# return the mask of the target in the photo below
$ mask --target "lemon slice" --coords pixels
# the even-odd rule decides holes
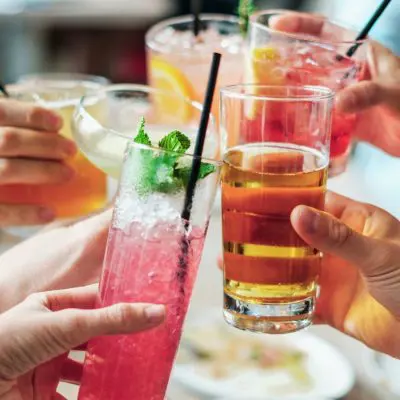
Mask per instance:
[[[182,98],[189,99],[194,99],[194,90],[192,85],[183,73],[182,71],[160,57],[152,57],[149,62],[150,62],[149,68],[150,72],[152,86],[163,91],[171,93],[175,93],[177,97],[165,95],[157,95],[155,100],[156,100],[159,110],[164,116],[168,114],[174,117],[175,120],[179,119],[183,123],[188,121],[191,119],[193,110],[190,104]]]
[[[251,56],[247,68],[247,79],[250,82],[261,85],[269,85],[273,86],[280,85],[284,85],[285,81],[285,75],[281,67],[282,60],[278,49],[271,47],[259,47],[251,50]],[[246,107],[246,116],[251,120],[255,119],[264,103],[262,100],[252,100]],[[268,95],[268,90],[265,88],[259,88],[255,87],[253,95]]]

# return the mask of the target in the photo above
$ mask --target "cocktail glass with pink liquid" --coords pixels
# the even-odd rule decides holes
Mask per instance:
[[[284,18],[288,22],[292,17],[296,22],[298,14],[290,11],[273,10],[255,13],[251,19],[249,34],[249,46],[246,59],[246,82],[267,85],[278,85],[299,86],[308,85],[325,86],[336,92],[362,79],[365,54],[365,41],[355,41],[356,32],[336,24],[321,16],[309,16],[310,22],[309,29],[302,29],[307,32],[285,32],[274,29],[273,19]],[[329,175],[334,176],[344,172],[346,168],[351,147],[351,139],[356,126],[356,114],[340,113],[334,109],[331,138]],[[357,50],[351,58],[346,56],[346,52],[353,46],[357,46]],[[258,142],[257,132],[254,132],[254,140]]]
[[[211,209],[219,179],[220,166],[218,162],[202,160],[208,167],[208,173],[197,181],[190,221],[181,218],[186,194],[185,171],[190,171],[194,156],[182,155],[155,147],[130,142],[126,151],[114,213],[109,235],[99,293],[98,306],[106,306],[121,302],[139,302],[165,304],[167,308],[166,320],[160,327],[141,333],[97,338],[89,342],[79,396],[79,400],[164,400],[171,371],[180,339],[183,325],[201,257]],[[178,168],[181,172],[171,174],[171,168]]]
[[[149,84],[156,88],[175,92],[194,101],[202,102],[206,91],[209,68],[213,52],[222,53],[221,68],[217,84],[217,89],[225,86],[240,83],[243,78],[243,62],[244,40],[240,30],[239,19],[233,15],[215,14],[200,14],[200,31],[197,37],[193,32],[193,15],[188,15],[170,19],[161,22],[152,27],[147,33],[146,38],[147,68]],[[212,110],[218,125],[219,117],[219,89],[215,94]],[[186,118],[185,110],[174,110],[182,115],[182,119]]]

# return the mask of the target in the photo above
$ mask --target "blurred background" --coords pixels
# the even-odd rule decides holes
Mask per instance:
[[[114,82],[145,82],[144,34],[147,28],[156,22],[167,17],[190,12],[190,0],[4,0],[0,0],[0,68],[2,80],[9,84],[22,74],[43,71],[58,71],[79,72],[107,76]],[[256,6],[262,8],[285,8],[310,10],[324,13],[355,27],[361,26],[380,0],[256,0]],[[399,1],[395,0],[390,6],[392,12],[387,12],[374,29],[373,35],[395,50],[400,51],[399,33],[396,28],[396,17],[400,17]],[[238,0],[204,0],[204,12],[236,13]]]

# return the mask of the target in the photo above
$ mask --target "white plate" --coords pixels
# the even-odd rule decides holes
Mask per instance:
[[[400,400],[400,382],[399,378],[400,374],[400,360],[396,359],[384,354],[378,353],[370,349],[366,348],[362,363],[365,375],[366,383],[370,386],[372,390],[376,392],[379,397],[386,400]]]
[[[334,347],[320,338],[304,331],[281,336],[261,335],[256,336],[270,345],[277,346],[293,347],[306,354],[305,369],[311,378],[311,384],[301,390],[291,384],[288,379],[289,373],[284,369],[266,370],[258,369],[245,371],[239,375],[217,379],[199,371],[198,363],[194,360],[184,364],[176,363],[173,373],[173,379],[194,394],[214,399],[245,400],[324,400],[344,397],[352,388],[355,382],[355,374],[350,364],[343,355],[338,352]],[[238,340],[245,341],[253,333],[243,332],[228,326],[222,321],[221,310],[210,317],[189,325],[185,328],[192,330],[196,328],[226,326],[227,335],[236,335]]]

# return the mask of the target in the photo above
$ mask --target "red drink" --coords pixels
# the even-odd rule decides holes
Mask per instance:
[[[345,58],[338,60],[332,58],[337,55],[330,50],[316,47],[306,51],[292,52],[283,56],[285,49],[266,48],[253,49],[252,68],[253,82],[267,85],[273,83],[284,84],[290,86],[302,86],[307,85],[326,86],[337,91],[358,80],[360,75],[358,65],[355,61]],[[348,114],[338,113],[334,108],[333,115],[330,154],[333,159],[344,155],[348,152],[352,133],[355,128],[356,118],[354,114]],[[261,136],[257,137],[254,130],[252,140],[259,141]],[[279,113],[275,117],[275,122],[279,123]],[[325,57],[329,59],[323,63]]]
[[[182,222],[177,225],[165,224],[149,229],[138,223],[133,223],[122,229],[113,227],[110,232],[100,289],[99,306],[107,306],[122,302],[144,302],[167,305],[167,316],[164,324],[152,330],[136,334],[97,338],[89,342],[85,363],[82,384],[78,400],[164,400],[171,371],[181,335],[182,328],[198,267],[204,242],[204,232],[200,229],[193,229],[189,238],[189,257],[183,278],[178,263],[182,253]]]
[[[302,32],[285,32],[273,29],[272,18],[290,19],[292,13],[283,11],[267,11],[253,14],[250,35],[250,46],[247,71],[247,82],[265,85],[276,85],[299,86],[311,85],[327,87],[336,92],[360,80],[362,76],[362,62],[364,58],[363,43],[353,41],[356,34],[349,30],[333,23],[322,17],[308,17],[314,19],[311,23],[315,30],[306,35]],[[351,142],[351,136],[355,129],[356,116],[338,112],[334,109],[331,138],[329,175],[337,175],[345,170]],[[348,49],[357,44],[357,54],[350,58],[345,56]],[[293,17],[297,20],[298,16],[294,12]]]

